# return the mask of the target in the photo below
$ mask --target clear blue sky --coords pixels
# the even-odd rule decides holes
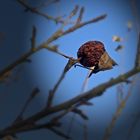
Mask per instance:
[[[80,7],[85,6],[85,11],[83,17],[83,22],[103,14],[107,14],[107,18],[99,22],[88,25],[80,29],[57,40],[53,44],[59,44],[59,50],[65,54],[73,57],[77,57],[77,50],[82,44],[90,40],[98,40],[104,43],[106,49],[110,56],[119,64],[114,69],[107,71],[94,74],[90,78],[87,90],[92,88],[131,69],[133,67],[135,58],[137,41],[137,34],[135,26],[135,18],[132,12],[131,2],[127,0],[108,0],[104,1],[96,0],[68,0],[70,1],[62,0],[60,1],[62,2],[54,4],[43,10],[53,16],[68,15],[77,3]],[[32,106],[33,109],[29,109],[27,114],[31,114],[37,110],[45,104],[48,95],[48,91],[53,88],[54,85],[60,76],[67,62],[67,59],[46,50],[42,50],[31,57],[32,63],[21,66],[22,71],[21,78],[16,83],[12,83],[8,85],[0,85],[0,91],[5,94],[9,93],[8,96],[1,95],[4,99],[8,98],[8,104],[5,103],[5,106],[2,112],[3,113],[2,120],[7,116],[12,116],[9,118],[6,117],[5,121],[1,122],[1,128],[6,124],[8,125],[14,118],[21,108],[32,88],[36,86],[41,90],[40,98],[35,100]],[[0,54],[1,58],[0,65],[1,69],[6,65],[12,62],[25,52],[30,48],[30,40],[33,25],[37,26],[37,43],[38,45],[43,42],[57,30],[60,26],[51,21],[48,21],[43,18],[28,12],[26,13],[23,12],[23,7],[16,2],[15,1],[7,0],[0,5],[0,15],[2,18],[0,29],[5,35],[5,40],[1,42]],[[88,122],[89,136],[89,140],[93,140],[94,137],[100,140],[102,137],[105,129],[110,121],[117,106],[117,102],[116,87],[112,87],[106,91],[104,95],[98,98],[91,100],[95,105],[91,107],[83,107],[83,110],[88,114],[90,119]],[[56,104],[69,99],[79,94],[80,94],[82,84],[89,70],[78,67],[70,70],[63,81],[61,85],[57,90],[54,102]],[[138,100],[139,96],[137,94],[138,88],[133,90],[134,94],[130,99],[125,110],[119,119],[115,128],[113,131],[113,140],[118,139],[124,139],[127,133],[125,129],[131,125],[126,122],[132,121],[131,115],[136,112],[136,105],[138,105]],[[40,137],[42,140],[49,139],[61,140],[61,138],[48,131],[39,131],[39,133],[35,132],[26,134],[21,134],[20,140],[32,140],[30,139],[38,140]],[[77,116],[73,129],[73,138],[81,139],[83,130],[79,123],[82,124],[82,119]],[[116,35],[124,39],[127,38],[127,40],[121,43],[113,42],[111,38]],[[71,118],[71,114],[64,118],[64,129],[67,129],[68,123]],[[127,26],[128,20],[132,22],[133,26],[132,30],[128,33]],[[115,49],[120,43],[125,47],[117,53]],[[6,112],[7,110],[15,110],[14,116],[11,112]],[[124,85],[127,92],[128,86]],[[118,137],[115,137],[117,133]]]

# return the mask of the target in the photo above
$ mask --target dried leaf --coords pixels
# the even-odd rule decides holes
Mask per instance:
[[[123,49],[125,47],[121,45],[118,45],[116,49],[115,50],[115,51],[119,51]]]
[[[112,38],[112,41],[117,42],[121,42],[122,40],[122,38],[116,35],[115,34]]]

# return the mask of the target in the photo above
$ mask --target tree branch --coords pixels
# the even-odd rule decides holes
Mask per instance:
[[[135,78],[134,76],[133,80],[132,84],[131,84],[128,92],[124,99],[122,100],[117,108],[117,109],[113,116],[111,121],[105,131],[105,133],[103,139],[104,140],[109,140],[111,136],[112,132],[116,122],[120,116],[122,112],[125,107],[128,100],[132,93],[132,90],[134,86],[135,82]]]
[[[138,38],[137,51],[135,63],[135,67],[139,67],[140,65],[140,32]]]
[[[96,87],[88,91],[73,98],[65,102],[60,104],[53,107],[47,108],[46,110],[46,108],[30,117],[24,120],[22,120],[19,122],[18,122],[7,128],[8,130],[19,127],[23,126],[22,127],[28,124],[34,123],[35,122],[49,115],[63,110],[68,109],[72,106],[76,104],[77,104],[83,100],[87,101],[91,99],[102,95],[104,91],[113,86],[117,84],[122,82],[126,82],[127,79],[132,76],[140,72],[140,67],[136,68],[135,68],[131,70],[126,73],[115,78],[110,80],[109,81],[99,85],[99,86]],[[4,136],[2,133],[4,131],[0,131],[0,138]]]
[[[65,31],[62,30],[62,28],[58,29],[46,42],[48,44],[52,42],[53,41],[54,41],[59,38],[76,30],[86,25],[93,23],[95,23],[106,18],[108,16],[105,14],[102,15],[87,21],[77,24],[74,25]]]
[[[24,10],[29,11],[40,16],[44,17],[45,19],[54,21],[56,23],[63,23],[62,19],[61,21],[60,18],[61,17],[57,17],[55,18],[49,15],[38,10],[38,8],[35,8],[26,3],[24,0],[17,0],[18,4],[19,3],[27,9]]]
[[[32,50],[31,50],[22,56],[14,62],[10,64],[0,71],[0,77],[4,75],[5,73],[10,71],[20,64],[27,61],[28,57],[29,57],[33,54],[45,48],[46,49],[50,51],[54,52],[60,55],[62,55],[62,53],[58,52],[58,49],[57,51],[55,46],[50,46],[49,44],[59,38],[78,29],[88,24],[90,24],[101,20],[105,18],[106,16],[107,15],[103,15],[101,16],[100,16],[88,21],[75,25],[63,32],[62,30],[58,29],[51,37],[47,39],[48,40],[37,47]],[[64,54],[63,56],[65,56]]]
[[[66,55],[62,55],[65,57],[70,59],[69,60],[66,65],[60,77],[52,90],[50,90],[50,91],[47,102],[47,108],[49,108],[52,104],[53,99],[57,89],[62,81],[65,77],[66,74],[73,65],[79,62],[79,59],[75,59],[67,56]]]

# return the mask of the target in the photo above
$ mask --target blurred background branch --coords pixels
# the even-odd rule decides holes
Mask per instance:
[[[109,140],[110,138],[114,127],[117,122],[117,121],[122,113],[124,109],[126,106],[126,104],[128,100],[132,93],[132,90],[134,86],[136,81],[135,82],[136,77],[133,77],[133,79],[128,91],[128,92],[124,99],[122,99],[117,108],[116,111],[113,116],[111,121],[105,131],[105,133],[103,139],[104,140]]]
[[[44,7],[45,6],[46,7],[52,3],[57,2],[59,1],[57,0],[52,0],[48,2],[50,3],[43,3],[36,7],[33,7],[28,4],[25,0],[17,0],[18,4],[19,2],[24,8],[25,6],[25,12],[28,12],[29,11],[40,16],[45,18],[45,19],[54,21],[56,23],[63,23],[63,20],[61,20],[61,16],[59,17],[55,17],[51,16],[46,13],[40,11],[39,9],[43,6]]]
[[[50,20],[56,23],[60,23],[60,27],[50,36],[43,42],[37,45],[36,40],[38,34],[36,26],[33,26],[32,30],[31,41],[31,46],[28,52],[24,54],[18,59],[14,62],[4,68],[0,72],[0,82],[5,80],[6,78],[10,76],[14,69],[21,64],[26,62],[31,63],[30,57],[34,54],[41,50],[45,49],[49,51],[53,52],[59,55],[68,60],[62,72],[57,81],[51,89],[47,94],[49,94],[47,100],[47,105],[40,110],[29,116],[24,117],[24,113],[29,106],[31,102],[41,90],[38,87],[34,88],[16,118],[9,126],[4,129],[0,129],[0,138],[5,138],[10,136],[11,139],[19,133],[43,129],[47,129],[53,132],[57,135],[63,138],[67,139],[71,138],[70,134],[73,126],[73,122],[76,115],[83,119],[84,140],[88,140],[89,137],[87,121],[90,117],[83,110],[80,106],[86,106],[93,105],[89,100],[93,99],[100,96],[104,94],[106,90],[120,83],[131,84],[130,89],[125,98],[120,100],[116,111],[113,116],[111,121],[107,128],[103,140],[109,140],[111,136],[113,129],[125,106],[127,101],[132,93],[132,88],[134,84],[134,81],[130,82],[129,78],[133,77],[140,72],[140,33],[139,36],[135,61],[134,63],[134,67],[128,71],[121,74],[115,78],[114,77],[107,81],[100,84],[96,86],[93,84],[91,89],[86,91],[86,87],[88,83],[89,77],[88,79],[89,72],[85,79],[80,94],[77,94],[73,97],[56,105],[53,105],[53,102],[58,89],[62,82],[66,76],[67,73],[77,62],[78,64],[80,59],[75,58],[72,56],[67,55],[63,53],[59,50],[59,45],[52,45],[51,43],[64,36],[74,32],[81,28],[93,23],[103,20],[107,17],[107,14],[103,14],[94,18],[88,19],[90,20],[83,21],[84,11],[85,13],[85,7],[77,5],[72,9],[70,13],[66,18],[67,19],[62,19],[62,16],[54,17],[47,14],[41,11],[41,7],[47,7],[51,4],[53,4],[60,1],[58,0],[52,0],[47,3],[42,3],[35,7],[28,4],[27,0],[17,0],[17,2],[21,4],[25,9],[25,13],[29,11],[42,17],[48,20]],[[67,134],[61,129],[62,124],[60,121],[63,117],[71,113],[73,113],[68,130]],[[114,36],[113,40],[120,43],[123,39],[118,36]],[[42,123],[38,122],[49,116],[51,118],[49,121]],[[134,122],[134,123],[130,129],[130,133],[132,130],[135,126],[138,120],[138,116]],[[120,44],[116,49],[116,53],[124,47]],[[75,22],[70,21],[75,16],[77,16]],[[69,23],[74,23],[70,26]]]

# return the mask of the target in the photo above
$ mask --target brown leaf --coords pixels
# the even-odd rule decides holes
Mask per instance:
[[[112,38],[112,41],[117,42],[121,42],[122,40],[122,38],[116,35],[115,34]]]
[[[125,47],[121,45],[118,45],[116,49],[115,50],[115,51],[119,51],[123,49]]]

